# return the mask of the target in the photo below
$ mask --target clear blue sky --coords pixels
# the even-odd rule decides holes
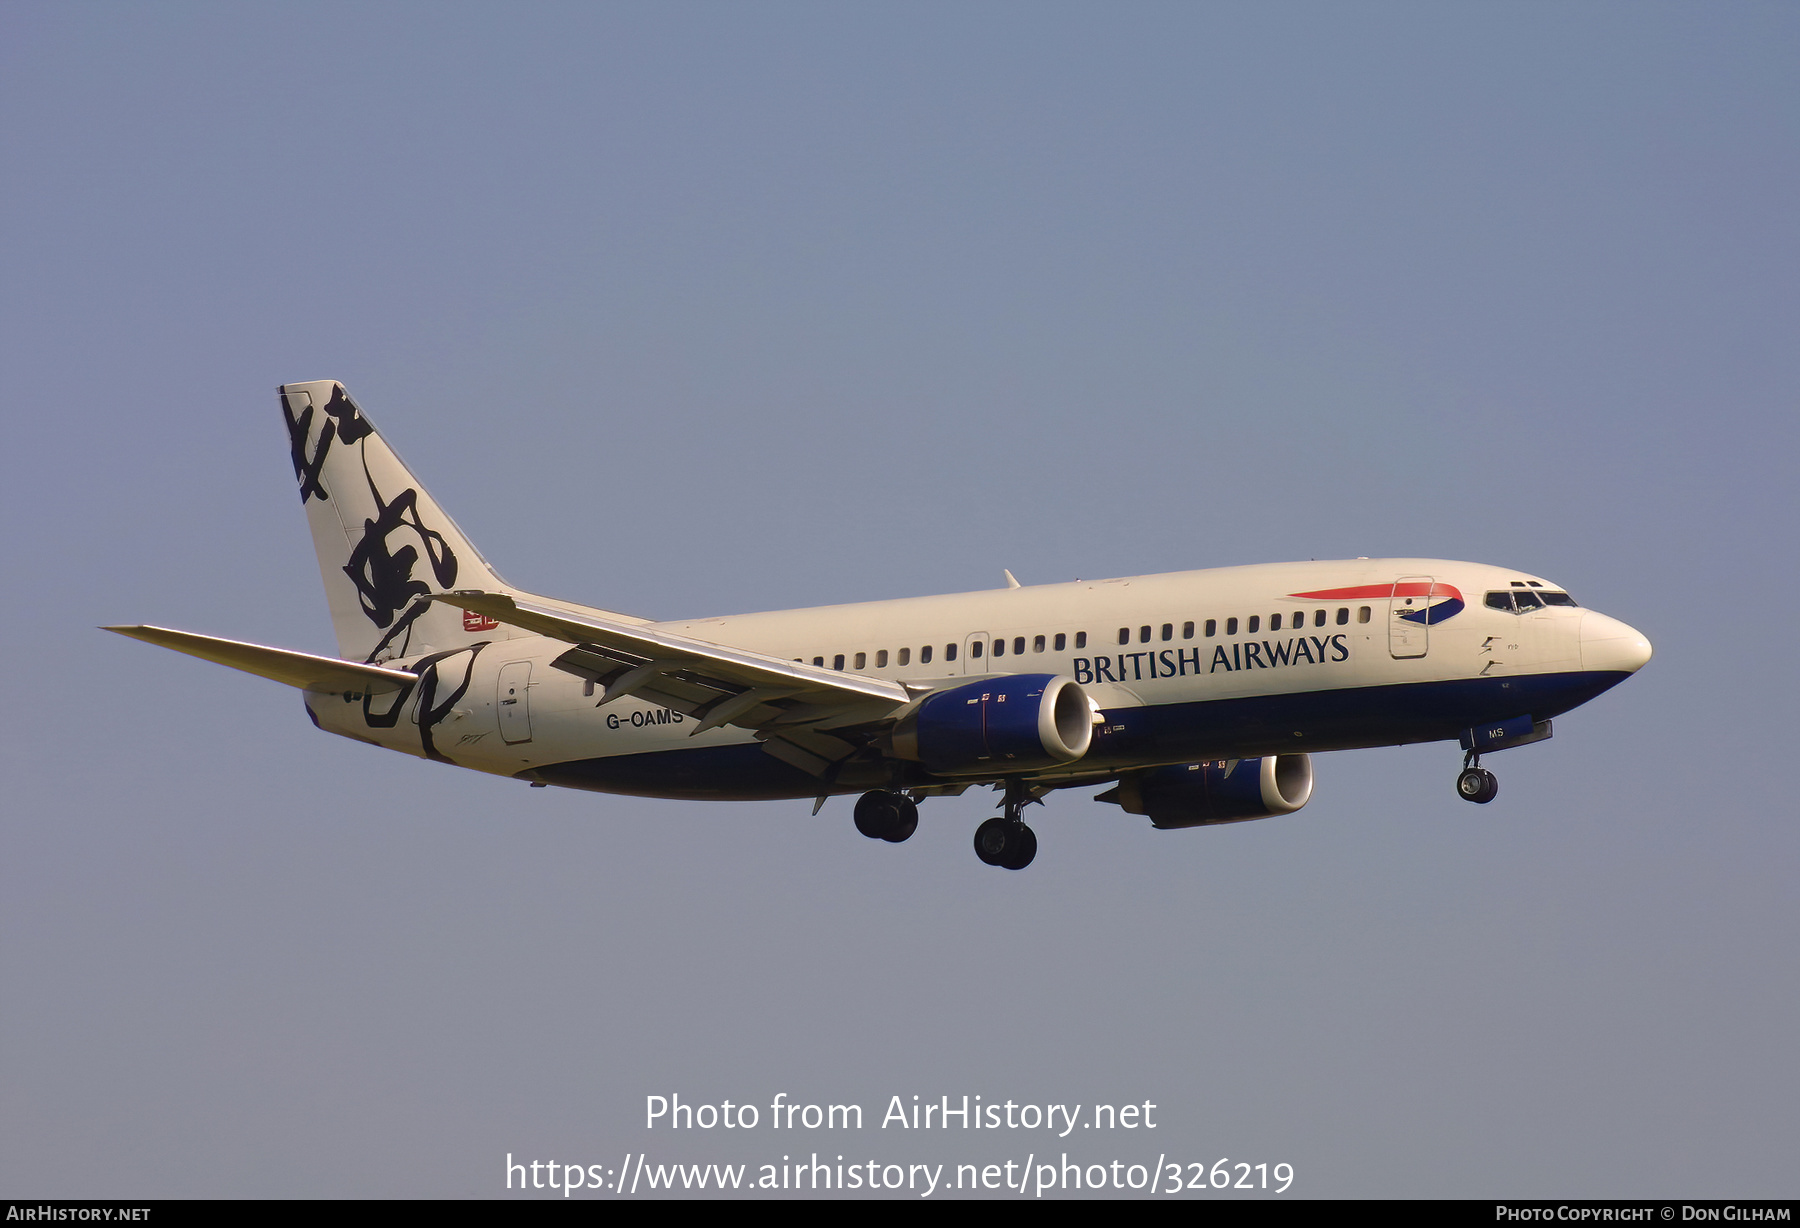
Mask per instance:
[[[1789,4],[9,5],[0,21],[0,258],[9,681],[0,749],[0,1195],[497,1195],[504,1155],[613,1164],[627,1151],[761,1164],[787,1140],[645,1134],[642,1098],[856,1100],[873,1110],[893,1095],[1162,1105],[1153,1153],[1294,1163],[1303,1195],[1793,1196],[1796,1182],[1800,827],[1785,772],[1795,727],[1800,10]],[[315,734],[291,691],[93,630],[138,620],[329,652],[329,626],[272,392],[278,382],[340,378],[498,569],[521,587],[660,618],[986,587],[1294,558],[1397,555],[1477,559],[1541,572],[1651,636],[1657,659],[1629,684],[1559,721],[1555,740],[1494,758],[1503,795],[1480,811],[1454,798],[1449,745],[1319,756],[1314,801],[1296,816],[1227,828],[1164,833],[1071,791],[1034,818],[1044,851],[1023,875],[979,866],[968,840],[991,795],[928,803],[912,842],[881,847],[853,833],[847,802],[705,806],[528,789]],[[1047,1139],[906,1138],[874,1129],[796,1148],[948,1163],[1016,1160]],[[1071,1139],[1056,1149],[1106,1161],[1146,1145]]]

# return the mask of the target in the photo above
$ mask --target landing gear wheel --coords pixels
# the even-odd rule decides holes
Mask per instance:
[[[895,795],[899,803],[900,817],[895,826],[881,837],[885,842],[900,843],[905,841],[916,831],[918,824],[918,812],[917,805],[912,799],[902,795]]]
[[[897,843],[905,841],[916,831],[918,818],[916,802],[903,795],[877,790],[866,793],[857,801],[854,811],[854,821],[858,831],[866,837]]]
[[[1006,858],[1000,862],[1001,866],[1010,870],[1022,870],[1034,861],[1037,851],[1037,839],[1032,829],[1023,823],[1017,823],[1013,831]]]
[[[1002,815],[987,820],[978,827],[974,839],[974,848],[979,859],[985,864],[1016,870],[1023,869],[1034,860],[1037,850],[1037,836],[1020,818],[1025,806],[1038,802],[1040,793],[1049,790],[1038,789],[1014,777],[1003,782],[1004,794]]]
[[[986,821],[977,828],[974,839],[974,846],[977,857],[985,864],[1015,870],[1023,869],[1031,863],[1037,853],[1037,839],[1032,829],[1015,819],[996,817]]]
[[[974,838],[974,849],[979,860],[988,865],[999,866],[1003,864],[1003,858],[1008,850],[1008,830],[1011,825],[1006,818],[995,817],[984,822],[977,828]]]
[[[1467,801],[1479,804],[1489,803],[1497,796],[1498,788],[1497,779],[1491,771],[1477,767],[1464,768],[1457,778],[1457,793]]]

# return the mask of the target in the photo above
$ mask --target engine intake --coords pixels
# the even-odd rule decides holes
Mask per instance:
[[[1218,760],[1146,770],[1121,777],[1118,787],[1099,796],[1097,800],[1116,802],[1128,813],[1149,816],[1157,828],[1177,828],[1243,821],[1296,812],[1310,799],[1314,778],[1308,754],[1292,754],[1240,760]]]
[[[895,730],[893,741],[896,755],[923,763],[933,773],[954,774],[1038,768],[1074,761],[1086,754],[1092,741],[1093,708],[1086,694],[1071,677],[1045,674],[998,675],[929,695]]]

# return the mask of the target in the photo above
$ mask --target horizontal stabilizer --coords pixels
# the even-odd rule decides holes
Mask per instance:
[[[417,681],[417,675],[404,671],[164,628],[140,625],[102,627],[108,630],[301,689],[315,692],[376,694],[398,690]]]

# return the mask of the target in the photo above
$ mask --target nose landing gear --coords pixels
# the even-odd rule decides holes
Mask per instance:
[[[1479,804],[1489,803],[1497,796],[1498,788],[1497,778],[1492,772],[1479,767],[1479,755],[1471,750],[1465,757],[1465,765],[1457,779],[1456,787],[1459,795],[1465,800]]]
[[[916,802],[906,795],[877,790],[863,794],[854,807],[854,821],[858,831],[866,837],[896,843],[905,842],[917,829],[918,813]]]
[[[974,850],[982,863],[1019,871],[1032,863],[1037,851],[1037,838],[1032,829],[1023,822],[1021,817],[1024,806],[1039,801],[1031,787],[1009,780],[1005,786],[1005,796],[1002,815],[985,821],[977,828],[974,838]]]

